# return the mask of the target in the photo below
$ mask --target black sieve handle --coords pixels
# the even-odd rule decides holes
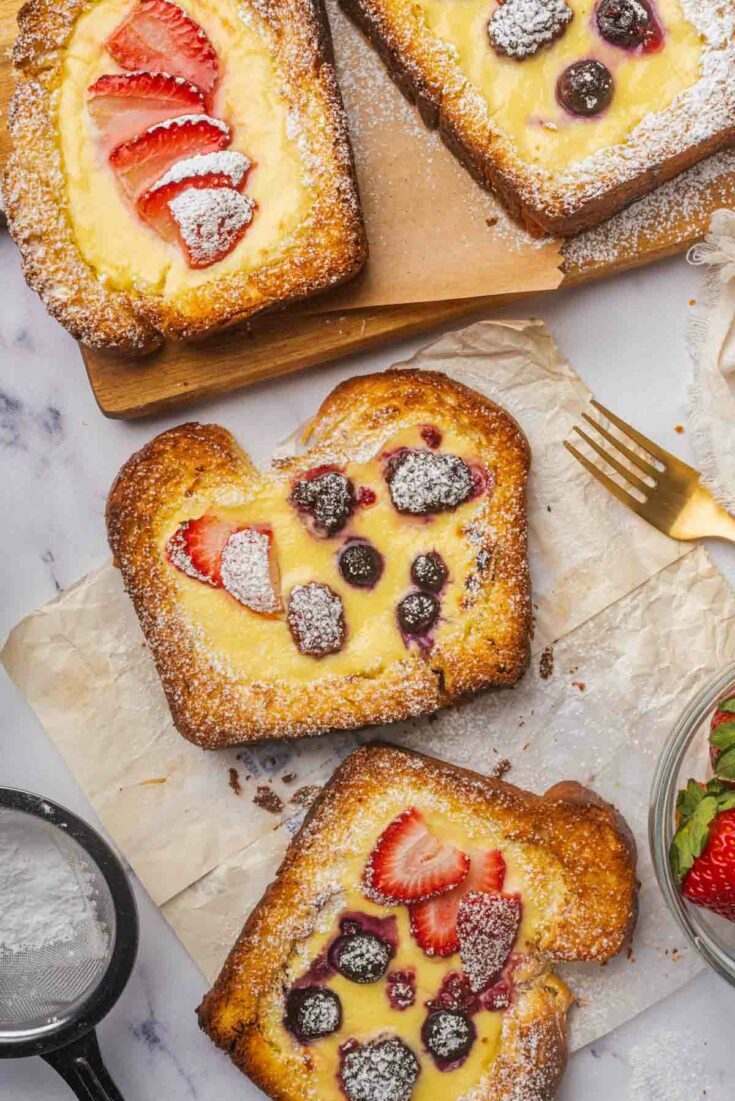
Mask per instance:
[[[125,1101],[104,1066],[100,1052],[95,1031],[93,1030],[78,1039],[63,1047],[43,1055],[44,1060],[66,1081],[80,1101]]]

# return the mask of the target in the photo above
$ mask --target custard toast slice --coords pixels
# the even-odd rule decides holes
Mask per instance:
[[[259,472],[224,428],[189,423],[159,435],[126,463],[110,492],[107,510],[108,538],[158,667],[175,724],[184,736],[209,749],[266,737],[290,738],[393,721],[428,713],[482,689],[513,685],[525,669],[528,655],[530,605],[525,494],[530,452],[514,419],[483,396],[437,372],[398,370],[350,379],[328,396],[306,432],[305,451]]]
[[[735,47],[731,3],[699,0],[451,0],[339,0],[342,6],[379,52],[394,80],[431,128],[438,128],[446,144],[482,186],[492,190],[531,232],[569,236],[598,224],[631,202],[703,158],[735,143]]]
[[[573,997],[551,968],[552,960],[606,962],[619,953],[632,933],[636,917],[635,846],[620,815],[594,793],[575,783],[556,784],[541,797],[442,762],[375,742],[356,751],[336,772],[290,847],[274,882],[249,918],[212,989],[198,1010],[201,1027],[268,1096],[283,1101],[312,1099],[434,1101],[529,1099],[551,1101],[566,1062],[566,1016]]]
[[[26,278],[50,311],[76,338],[91,346],[136,355],[152,350],[165,339],[193,339],[245,321],[262,311],[286,305],[350,279],[364,263],[367,251],[347,127],[334,67],[329,29],[321,0],[181,0],[69,0],[28,0],[19,13],[19,34],[12,54],[17,85],[8,116],[13,150],[2,182],[10,231],[20,249]]]

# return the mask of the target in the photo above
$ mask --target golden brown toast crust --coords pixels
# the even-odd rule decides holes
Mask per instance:
[[[605,221],[627,205],[708,156],[735,144],[735,64],[731,64],[727,76],[717,56],[728,36],[729,1],[720,10],[712,0],[711,13],[698,27],[712,62],[713,75],[705,74],[694,88],[681,93],[669,107],[641,123],[625,142],[599,153],[555,177],[520,160],[510,139],[495,127],[483,100],[464,76],[454,55],[427,27],[419,7],[402,0],[339,0],[341,5],[378,52],[395,83],[411,103],[415,104],[426,126],[437,129],[446,145],[480,185],[498,196],[513,216],[534,234],[548,233],[564,237],[574,235]],[[709,0],[695,0],[703,9]]]
[[[543,797],[422,755],[376,742],[358,749],[338,768],[292,843],[274,881],[247,922],[212,989],[198,1010],[201,1028],[271,1097],[288,1101],[307,1096],[308,1076],[297,1062],[274,1048],[270,1034],[266,1039],[260,1018],[265,995],[284,984],[288,962],[295,945],[310,935],[342,862],[355,855],[352,833],[386,801],[396,796],[408,805],[426,799],[445,816],[473,823],[480,834],[486,825],[501,832],[508,842],[534,851],[536,874],[562,880],[567,893],[563,911],[540,923],[536,955],[518,985],[518,1000],[504,1015],[501,1050],[477,1097],[478,1101],[507,1101],[522,1096],[547,1101],[554,1096],[566,1062],[566,1014],[572,998],[547,965],[549,960],[606,962],[622,950],[633,929],[636,913],[635,846],[627,826],[612,806],[576,783],[555,785]]]
[[[315,664],[314,679],[294,687],[276,681],[247,683],[227,675],[216,655],[194,648],[191,629],[177,612],[174,572],[162,556],[153,531],[160,513],[193,492],[204,493],[256,479],[259,474],[227,431],[215,425],[184,424],[155,438],[125,464],[111,490],[107,508],[108,538],[158,667],[175,724],[182,735],[209,749],[266,737],[296,737],[399,720],[434,711],[478,690],[515,684],[528,660],[530,609],[525,488],[530,458],[524,435],[510,416],[488,399],[436,372],[397,370],[348,380],[326,398],[309,428],[309,452],[273,464],[272,473],[286,484],[315,465],[346,462],[357,453],[376,454],[385,440],[404,427],[428,423],[462,428],[481,461],[496,473],[494,490],[473,512],[473,524],[492,551],[492,566],[480,581],[477,597],[465,613],[467,642],[437,642],[427,662],[413,647],[400,662],[387,663],[378,675],[330,676],[324,661]]]
[[[284,94],[301,115],[320,166],[311,217],[286,250],[251,272],[235,271],[173,296],[118,290],[104,283],[82,256],[64,207],[65,181],[60,146],[56,136],[55,111],[67,43],[79,16],[93,6],[94,0],[27,0],[18,15],[19,33],[13,53],[16,88],[7,118],[13,147],[2,182],[9,229],[20,249],[25,277],[49,310],[77,339],[91,346],[132,355],[146,354],[165,339],[197,339],[224,328],[244,322],[261,311],[281,307],[341,283],[355,275],[368,255],[346,118],[335,74],[330,30],[321,0],[240,0],[267,27]]]

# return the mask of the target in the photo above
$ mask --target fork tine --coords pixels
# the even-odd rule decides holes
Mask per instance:
[[[587,433],[578,426],[574,426],[574,430],[603,460],[624,477],[627,482],[645,495],[649,494],[652,488],[628,468],[618,461],[614,456],[610,454]]]
[[[634,441],[651,455],[672,469],[676,469],[689,476],[699,477],[699,472],[637,431],[598,402],[592,398],[591,405],[601,413],[625,435]]]
[[[634,452],[630,449],[600,423],[586,413],[582,413],[582,417],[589,424],[641,471],[651,478],[656,479],[660,476],[661,472],[649,463],[638,453]]]
[[[639,514],[644,515],[645,511],[645,505],[634,498],[615,482],[601,471],[596,465],[571,444],[564,440],[564,446],[587,470],[595,478],[611,493],[620,501],[632,510]]]

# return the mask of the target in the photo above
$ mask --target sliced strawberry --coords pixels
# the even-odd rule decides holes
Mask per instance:
[[[230,178],[223,174],[212,173],[205,175],[171,181],[162,185],[158,183],[141,195],[136,204],[138,212],[143,220],[149,223],[164,240],[174,242],[179,239],[178,229],[169,206],[170,201],[189,188],[202,189],[230,186]]]
[[[140,0],[107,41],[107,49],[123,69],[165,72],[184,77],[209,94],[217,81],[219,70],[217,54],[203,29],[186,14],[178,5],[167,0]]]
[[[251,199],[228,187],[220,188],[187,188],[169,203],[169,209],[176,225],[181,245],[184,250],[189,266],[196,269],[205,268],[223,259],[236,247],[252,221],[255,204]]]
[[[471,864],[467,855],[450,845],[443,844],[428,828],[420,812],[413,806],[399,815],[382,833],[368,862],[363,877],[363,888],[368,897],[384,905],[394,905],[417,902],[452,889],[465,879]]]
[[[473,992],[480,993],[498,981],[515,945],[520,928],[522,913],[521,901],[519,895],[510,895],[470,892],[464,896],[460,902],[457,915],[457,929],[463,968]]]
[[[207,153],[226,148],[231,140],[230,128],[226,123],[208,116],[184,115],[156,124],[137,137],[115,148],[109,157],[109,162],[123,187],[131,198],[135,199],[161,177],[177,161],[196,153]]]
[[[247,180],[247,176],[252,166],[250,159],[244,153],[231,149],[227,149],[214,152],[194,155],[178,161],[152,186],[151,191],[171,183],[207,175],[222,175],[227,177],[228,185],[238,190],[242,190]]]
[[[460,902],[465,895],[472,891],[479,892],[496,893],[502,890],[505,874],[505,863],[499,851],[470,850],[470,869],[465,880],[457,887],[437,897],[410,906],[410,920],[412,933],[419,946],[429,956],[447,957],[459,951],[459,943],[457,931],[457,915]]]
[[[169,560],[175,567],[188,575],[215,587],[222,587],[221,565],[222,553],[231,535],[238,530],[238,525],[209,514],[205,514],[197,519],[184,521],[169,540],[166,547]]]
[[[183,115],[206,114],[204,98],[200,90],[182,78],[164,73],[135,72],[102,76],[88,88],[88,105],[91,116],[101,134],[104,148],[109,150],[139,135],[152,126],[167,119]]]
[[[242,604],[257,613],[271,615],[282,609],[279,573],[272,530],[265,528],[245,527],[231,534],[221,554],[220,573],[223,585],[227,592]]]

